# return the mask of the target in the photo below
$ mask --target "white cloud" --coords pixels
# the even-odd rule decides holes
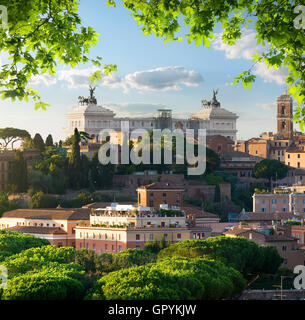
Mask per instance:
[[[263,103],[255,104],[259,107],[260,107],[265,110],[271,110],[275,108],[276,108],[276,102],[272,102],[268,103]]]
[[[94,68],[88,68],[86,69],[77,69],[63,70],[59,71],[58,76],[58,81],[62,81],[67,83],[69,88],[74,88],[72,89],[79,88],[88,87],[89,83],[89,77],[98,69]]]
[[[202,76],[198,72],[191,70],[192,71],[187,70],[183,67],[177,66],[171,67],[161,67],[144,71],[136,72],[125,76],[125,80],[126,84],[132,88],[143,90],[160,90],[164,91],[173,90],[180,90],[182,85],[187,86],[198,86],[203,80]]]
[[[53,85],[57,83],[57,80],[55,76],[54,77],[50,75],[46,74],[41,74],[43,75],[36,75],[31,78],[29,82],[30,85],[38,85],[43,84],[47,86],[49,86]]]
[[[260,44],[257,44],[256,35],[255,31],[247,29],[242,32],[242,38],[237,41],[235,45],[231,46],[223,43],[221,37],[223,36],[219,33],[213,43],[214,49],[225,52],[226,58],[231,59],[238,59],[240,58],[248,60],[252,60],[252,56],[255,54],[260,54],[268,50],[269,46],[267,44],[265,47]],[[264,63],[257,63],[254,68],[253,73],[258,76],[262,78],[266,82],[274,82],[280,85],[285,84],[285,78],[288,72],[285,67],[277,69],[272,68],[268,68]]]
[[[182,86],[198,86],[203,80],[202,76],[198,72],[191,70],[187,70],[183,67],[177,66],[173,67],[162,67],[144,71],[140,71],[129,74],[122,78],[116,73],[110,76],[105,76],[102,80],[97,82],[98,85],[105,86],[113,89],[122,88],[126,94],[129,89],[146,90],[159,90],[163,91],[172,90],[180,90]],[[87,87],[89,83],[88,77],[94,73],[97,69],[93,68],[88,69],[75,69],[60,71],[59,74],[58,79],[67,83],[69,88],[78,88]]]
[[[243,32],[241,40],[240,38],[235,44],[236,45],[231,46],[222,42],[222,34],[217,34],[216,38],[213,43],[213,47],[217,50],[226,52],[225,53],[226,58],[231,59],[243,58],[244,59],[251,60],[254,54],[262,53],[266,49],[261,45],[257,45],[257,41],[255,37],[256,33],[252,30],[247,29]]]
[[[285,83],[285,79],[288,73],[288,72],[287,68],[283,67],[279,68],[280,69],[269,68],[263,63],[258,63],[255,67],[254,74],[259,76],[264,79],[264,82],[268,83],[274,82],[280,85],[284,85]]]

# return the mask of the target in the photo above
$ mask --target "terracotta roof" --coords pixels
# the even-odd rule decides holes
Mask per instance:
[[[220,218],[215,214],[204,211],[200,208],[195,206],[183,206],[181,209],[185,211],[186,215],[193,215],[197,218]]]
[[[249,228],[237,227],[235,228],[234,228],[223,233],[226,234],[238,235],[248,232],[253,232],[258,233],[265,236],[265,234],[261,232],[254,229]]]
[[[62,229],[58,227],[42,227],[24,226],[17,226],[13,227],[5,229],[5,230],[12,231],[16,231],[21,233],[38,234],[67,234],[67,232]]]
[[[251,155],[247,153],[239,151],[222,151],[220,154],[221,158],[224,160],[231,160],[234,158],[240,158],[249,159],[249,161],[257,161],[263,159],[263,158],[256,156]]]
[[[138,189],[156,190],[166,190],[170,189],[175,190],[184,190],[184,186],[178,185],[172,183],[166,182],[155,182],[144,186],[140,186]]]
[[[270,235],[272,236],[267,236],[265,241],[268,242],[274,242],[291,241],[296,241],[296,239],[294,238],[283,235]]]
[[[19,209],[2,213],[2,218],[15,218],[36,219],[62,220],[90,220],[90,210],[82,208],[78,209],[69,209],[58,208],[54,209]]]

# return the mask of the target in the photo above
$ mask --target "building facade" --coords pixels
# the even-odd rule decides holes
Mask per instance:
[[[94,138],[94,142],[98,142],[100,131],[104,129],[112,129],[119,133],[122,128],[122,124],[131,131],[135,129],[143,129],[147,130],[158,129],[183,129],[181,130],[192,129],[195,131],[199,129],[206,129],[207,136],[214,135],[220,135],[228,138],[232,140],[236,140],[236,135],[237,131],[236,126],[237,115],[221,107],[220,103],[216,100],[216,92],[214,92],[214,98],[209,102],[204,100],[202,103],[203,107],[199,112],[193,114],[187,119],[183,119],[173,118],[171,110],[167,109],[160,109],[155,117],[127,118],[119,117],[111,110],[97,104],[96,98],[94,96],[92,91],[91,96],[87,100],[79,96],[79,105],[67,114],[68,126],[65,130],[66,135],[69,136],[73,134],[75,127],[80,131],[84,131],[88,133]]]
[[[205,239],[210,236],[211,230],[209,227],[189,226],[185,211],[175,208],[170,208],[167,206],[161,206],[159,210],[139,205],[121,205],[114,203],[110,206],[93,210],[90,215],[90,226],[76,226],[75,231],[76,249],[80,249],[84,248],[93,250],[98,253],[107,252],[117,253],[129,248],[142,249],[144,248],[145,243],[156,241],[160,244],[162,237],[166,242],[175,243],[183,240],[192,239]]]
[[[75,227],[79,225],[85,225],[89,224],[90,209],[69,209],[57,208],[55,209],[19,209],[2,213],[0,220],[0,229],[5,230],[11,230],[31,234],[35,236],[49,240],[51,244],[59,246],[70,246],[75,247]]]

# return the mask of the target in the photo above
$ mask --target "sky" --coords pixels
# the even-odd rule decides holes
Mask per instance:
[[[209,48],[181,42],[164,43],[162,39],[143,35],[140,28],[127,10],[120,5],[115,8],[106,6],[102,0],[82,0],[79,13],[85,26],[91,26],[101,35],[98,45],[92,49],[90,57],[102,56],[104,63],[117,63],[118,71],[111,77],[105,78],[98,84],[95,94],[99,104],[115,111],[118,116],[152,116],[159,107],[172,108],[174,117],[185,118],[201,109],[201,99],[211,100],[214,89],[219,89],[218,99],[222,107],[236,113],[239,117],[237,121],[237,139],[246,139],[257,136],[263,131],[276,131],[276,98],[282,94],[286,88],[284,81],[286,71],[282,69],[278,70],[268,69],[262,64],[255,65],[253,73],[258,77],[251,89],[246,90],[240,85],[230,85],[237,75],[252,66],[251,56],[265,49],[257,45],[254,31],[250,29],[244,31],[242,39],[233,47],[222,44],[219,33]],[[58,66],[56,77],[44,75],[33,78],[30,87],[40,90],[43,101],[52,105],[45,111],[35,111],[33,103],[0,101],[0,127],[15,127],[28,130],[32,136],[38,131],[44,139],[50,132],[55,141],[66,138],[63,129],[67,126],[66,113],[72,110],[78,104],[78,96],[89,96],[88,78],[93,72],[93,66],[88,64],[72,69],[62,65]],[[0,61],[6,58],[0,55]]]

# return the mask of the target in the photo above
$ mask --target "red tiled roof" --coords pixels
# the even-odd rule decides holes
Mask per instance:
[[[5,230],[10,231],[16,231],[21,233],[38,234],[67,234],[67,232],[62,229],[58,227],[42,227],[24,226],[17,226],[13,227],[5,229]]]
[[[2,218],[15,218],[36,219],[60,220],[90,220],[90,210],[82,208],[78,209],[69,209],[57,208],[55,209],[18,209],[10,211],[5,212],[2,214]]]
[[[166,182],[155,182],[144,186],[140,186],[138,189],[156,190],[169,190],[167,189],[176,190],[184,190],[184,186],[178,185],[172,183]]]

